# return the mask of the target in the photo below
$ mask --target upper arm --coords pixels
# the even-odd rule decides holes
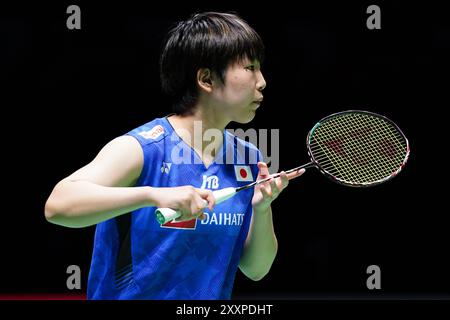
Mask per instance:
[[[138,179],[142,170],[144,161],[144,157],[142,148],[137,140],[130,136],[121,136],[111,141],[102,148],[93,161],[78,170],[62,181],[77,181],[82,180],[105,186],[116,187],[122,187],[134,185]]]

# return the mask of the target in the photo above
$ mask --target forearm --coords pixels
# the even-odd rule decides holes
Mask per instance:
[[[146,206],[150,206],[154,205],[151,198],[152,187],[107,187],[99,185],[86,181],[66,182],[57,185],[48,200],[45,206],[45,213],[47,220],[53,223],[68,227],[87,227],[137,209]]]
[[[248,236],[245,243],[239,266],[243,273],[253,280],[259,280],[265,276],[269,271],[277,253],[278,245],[274,230],[272,216],[272,211],[270,207],[264,212],[254,212],[253,217]]]

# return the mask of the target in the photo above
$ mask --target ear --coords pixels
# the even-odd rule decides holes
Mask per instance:
[[[197,83],[201,90],[203,90],[207,92],[211,92],[212,90],[213,85],[212,72],[207,68],[202,68],[197,71]]]

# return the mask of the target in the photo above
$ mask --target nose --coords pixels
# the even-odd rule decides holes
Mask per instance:
[[[258,91],[263,91],[266,86],[266,82],[263,75],[261,71],[259,71],[257,77],[257,81],[256,86]]]

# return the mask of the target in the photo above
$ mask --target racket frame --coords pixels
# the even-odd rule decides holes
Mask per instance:
[[[372,112],[361,110],[347,110],[328,115],[315,124],[313,128],[309,131],[306,139],[307,151],[309,156],[311,160],[310,166],[314,166],[323,174],[334,182],[343,185],[353,187],[368,187],[378,185],[387,181],[398,175],[405,165],[409,158],[410,152],[410,148],[408,140],[402,131],[393,121],[386,117],[382,115]],[[328,121],[332,118],[346,114],[352,114],[357,113],[364,114],[380,118],[392,125],[401,135],[405,141],[406,145],[406,151],[405,156],[401,164],[398,169],[393,172],[388,176],[373,182],[367,183],[352,183],[339,178],[335,176],[329,172],[324,168],[320,164],[316,159],[311,149],[311,142],[314,133],[323,123]]]

